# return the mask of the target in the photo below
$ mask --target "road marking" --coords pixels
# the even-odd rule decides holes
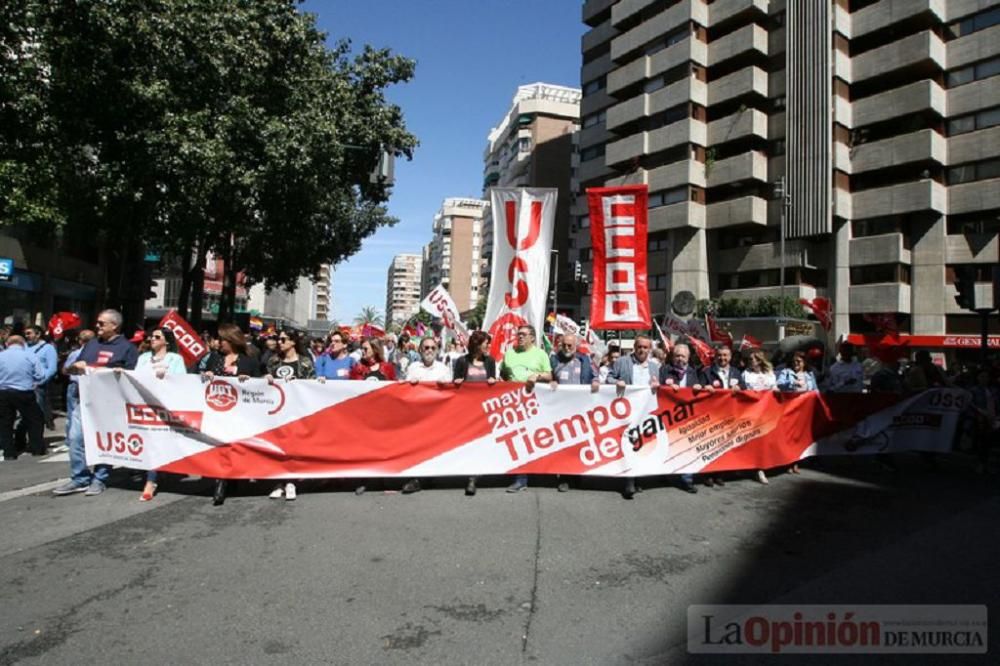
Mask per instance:
[[[67,478],[38,484],[24,488],[0,493],[0,502],[3,502],[34,494],[50,491],[66,483],[69,479]]]

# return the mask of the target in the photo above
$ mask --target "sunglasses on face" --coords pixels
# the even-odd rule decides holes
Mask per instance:
[[[437,351],[437,348],[435,347],[428,347],[426,346],[421,348],[422,351]]]
[[[287,342],[291,341],[291,339],[287,337],[279,337],[278,340],[278,342]]]
[[[150,339],[164,339],[164,336],[161,334],[152,334],[151,336],[150,334]]]

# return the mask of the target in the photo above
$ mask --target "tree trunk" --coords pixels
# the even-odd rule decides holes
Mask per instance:
[[[181,282],[179,292],[179,297],[177,309],[181,317],[189,321],[189,308],[191,293],[193,269],[192,262],[195,251],[194,243],[190,243],[183,254],[181,262]]]
[[[195,257],[195,263],[191,270],[191,317],[188,321],[196,331],[201,331],[203,319],[202,317],[204,289],[204,269],[207,253],[208,241],[204,238],[197,243]]]

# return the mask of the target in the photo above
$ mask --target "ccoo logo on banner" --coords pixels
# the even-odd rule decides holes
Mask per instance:
[[[498,359],[515,344],[517,327],[531,324],[540,335],[543,328],[549,279],[550,255],[558,190],[550,188],[491,188],[492,214],[495,228],[493,261],[490,290],[483,327],[492,337],[491,354]]]
[[[608,188],[588,188],[587,192],[591,223],[591,239],[593,251],[594,278],[591,305],[591,326],[596,329],[650,329],[651,325],[647,269],[647,222],[648,192],[646,184]]]

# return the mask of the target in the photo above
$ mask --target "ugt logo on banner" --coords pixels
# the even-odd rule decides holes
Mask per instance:
[[[557,194],[557,190],[552,188],[493,188],[491,192],[492,212],[495,227],[493,265],[491,275],[491,284],[484,325],[492,336],[491,353],[497,359],[515,344],[517,327],[530,324],[540,333],[544,324],[549,276],[549,258],[551,249]]]
[[[596,329],[650,329],[651,325],[647,272],[647,216],[648,190],[646,184],[610,188],[588,188],[587,192],[591,224],[591,239],[593,251],[594,276],[591,306],[591,326]]]

